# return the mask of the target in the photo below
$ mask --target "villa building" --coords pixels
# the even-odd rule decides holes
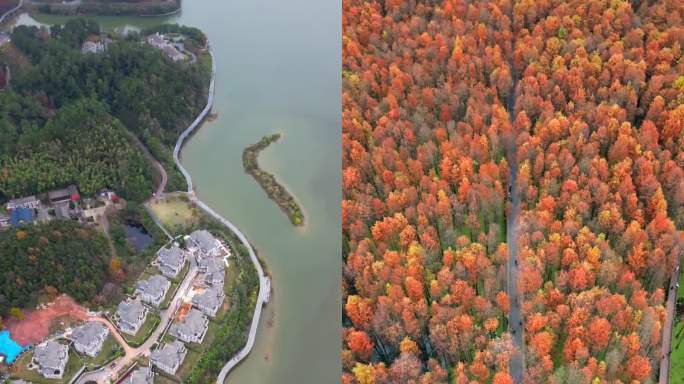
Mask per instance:
[[[199,260],[198,267],[199,271],[204,274],[204,283],[209,286],[218,287],[222,287],[224,283],[225,273],[225,263],[222,259],[214,257],[209,258],[203,258]]]
[[[65,367],[68,361],[69,348],[68,345],[61,344],[53,340],[40,344],[34,348],[32,362],[37,368],[38,372],[44,377],[48,379],[61,379],[64,373]]]
[[[167,248],[161,248],[157,253],[157,257],[154,264],[157,265],[163,275],[169,278],[175,278],[185,265],[186,255],[186,250],[181,249],[178,245],[174,244]]]
[[[217,239],[207,230],[196,230],[186,237],[186,246],[198,259],[215,256],[216,257],[221,256],[223,248],[221,242]]]
[[[208,328],[208,318],[203,313],[196,309],[191,308],[185,316],[183,321],[171,325],[169,332],[172,335],[185,342],[201,343],[205,335]]]
[[[162,302],[171,283],[164,277],[160,275],[154,275],[148,279],[139,281],[135,293],[141,300],[153,306],[158,307]]]
[[[170,59],[175,62],[180,61],[185,59],[185,55],[182,53],[170,42],[162,35],[158,33],[147,36],[147,42],[154,47],[160,50]]]
[[[154,378],[154,372],[148,367],[140,367],[131,373],[121,384],[153,384]]]
[[[105,45],[100,42],[86,41],[82,44],[81,51],[81,53],[85,55],[86,54],[97,54],[101,53],[105,51]]]
[[[148,310],[139,300],[131,300],[120,303],[118,306],[117,311],[114,316],[114,320],[121,331],[130,335],[135,336],[143,323],[145,321]]]
[[[187,353],[187,350],[184,344],[178,340],[174,340],[160,348],[156,349],[151,353],[150,360],[153,365],[158,367],[163,371],[173,376],[182,363]]]
[[[109,334],[109,331],[106,326],[98,322],[87,322],[75,328],[70,337],[73,342],[74,348],[80,353],[95,358],[100,351],[105,340]]]
[[[192,304],[201,311],[205,314],[211,317],[214,317],[223,302],[225,295],[223,289],[219,288],[209,288],[200,294],[194,295],[191,300]]]

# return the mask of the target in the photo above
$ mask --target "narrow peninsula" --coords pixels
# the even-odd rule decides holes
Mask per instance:
[[[258,157],[259,153],[273,143],[280,139],[281,135],[278,133],[265,136],[257,143],[249,146],[243,151],[243,165],[246,172],[253,176],[265,191],[270,199],[276,202],[277,204],[295,226],[302,226],[304,223],[304,217],[301,209],[291,194],[276,179],[273,175],[261,169],[258,163]]]

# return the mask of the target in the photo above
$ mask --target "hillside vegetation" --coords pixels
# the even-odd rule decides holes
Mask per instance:
[[[46,225],[34,226],[0,232],[0,267],[4,272],[0,276],[0,318],[8,314],[13,307],[26,308],[36,304],[40,295],[66,293],[81,302],[94,303],[107,278],[107,268],[109,257],[109,249],[103,235],[92,228],[86,228],[76,223],[65,221],[57,221]]]
[[[126,129],[138,136],[167,169],[170,190],[182,189],[185,182],[173,164],[171,153],[178,135],[202,108],[208,77],[204,66],[169,62],[160,51],[139,42],[140,36],[135,34],[113,41],[104,53],[83,55],[80,50],[82,41],[99,36],[99,24],[78,19],[52,28],[50,33],[32,26],[19,26],[12,31],[12,43],[19,50],[9,49],[0,54],[0,63],[4,59],[12,68],[11,90],[0,93],[0,201],[17,196],[38,192],[72,183],[78,184],[84,194],[91,194],[105,187],[113,188],[124,197],[141,201],[152,193],[151,172],[140,150],[127,135]]]

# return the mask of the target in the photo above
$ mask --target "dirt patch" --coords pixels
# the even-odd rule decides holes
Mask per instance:
[[[57,329],[60,323],[66,325],[70,323],[70,320],[77,320],[82,321],[87,319],[87,310],[83,307],[75,302],[72,298],[66,295],[61,295],[55,301],[40,308],[33,310],[24,311],[24,320],[9,319],[5,322],[5,326],[9,331],[15,341],[21,345],[25,346],[39,343]]]

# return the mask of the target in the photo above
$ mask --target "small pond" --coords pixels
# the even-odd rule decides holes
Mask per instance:
[[[145,229],[143,226],[136,223],[129,222],[123,225],[127,240],[133,245],[137,252],[141,252],[146,249],[149,245],[153,243],[153,239]]]

